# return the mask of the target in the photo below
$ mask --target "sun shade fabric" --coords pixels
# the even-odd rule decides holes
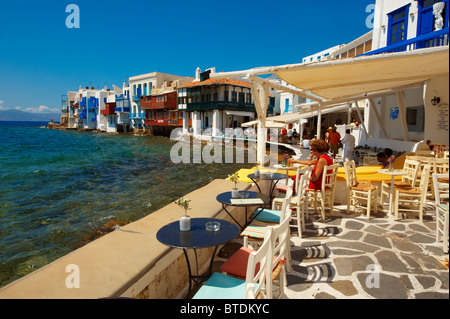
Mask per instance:
[[[293,65],[281,67],[274,67],[276,75],[289,84],[301,89],[309,91],[325,99],[330,100],[355,96],[361,94],[382,91],[424,82],[433,77],[449,75],[449,50],[446,46],[437,48],[423,49],[398,53],[389,53],[350,59],[336,60],[306,64]]]

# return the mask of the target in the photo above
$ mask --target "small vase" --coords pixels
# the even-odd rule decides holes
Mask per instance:
[[[186,215],[180,217],[180,231],[190,231],[191,228],[190,217]]]
[[[283,159],[282,162],[282,167],[286,167],[287,165],[287,161]]]
[[[389,164],[388,170],[389,172],[393,172],[395,170],[393,166],[393,164]]]
[[[258,178],[260,175],[260,170],[259,169],[255,169],[254,172],[255,177]]]
[[[234,198],[239,198],[239,189],[237,188],[232,188],[232,192],[231,197]]]

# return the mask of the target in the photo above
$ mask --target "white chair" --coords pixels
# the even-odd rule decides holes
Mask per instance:
[[[295,209],[296,213],[292,215],[292,220],[297,227],[299,237],[302,238],[302,233],[305,229],[305,215],[307,211],[308,207],[308,194],[310,178],[312,173],[312,167],[308,166],[297,170],[297,178],[295,183],[296,185],[295,189],[297,193],[292,198],[290,205],[290,207]],[[283,198],[275,198],[273,204],[274,206],[278,206],[282,204]]]
[[[262,212],[260,208],[255,211],[256,216],[254,220],[258,221],[278,223],[282,220],[280,219],[282,210],[288,208],[282,206],[284,199],[288,197],[292,199],[293,195],[293,187],[294,181],[291,179],[289,179],[287,185],[287,190],[285,198],[274,198],[272,205],[272,209],[263,209]],[[277,208],[281,206],[278,210]]]
[[[367,219],[370,219],[370,214],[372,207],[376,215],[377,212],[378,198],[378,188],[369,182],[360,183],[357,179],[356,172],[356,165],[354,161],[349,161],[347,158],[344,164],[346,176],[346,183],[348,192],[347,205],[347,214],[350,210],[350,206],[354,206],[354,209],[359,208],[366,210],[367,215]]]
[[[322,175],[322,184],[321,189],[317,190],[313,189],[309,189],[308,194],[308,199],[314,206],[314,208],[317,212],[317,204],[320,203],[321,207],[321,214],[323,219],[325,219],[325,208],[328,207],[333,214],[334,203],[335,187],[339,165],[335,163],[334,165],[326,166],[324,167]]]
[[[421,166],[419,161],[408,159],[406,159],[404,163],[403,170],[407,171],[407,175],[402,176],[402,180],[394,182],[394,187],[415,187],[417,181],[419,170]],[[391,180],[387,181],[383,181],[381,187],[381,196],[380,200],[382,205],[384,203],[384,199],[386,196],[389,200],[391,185]]]
[[[272,294],[270,290],[272,286],[272,263],[269,261],[273,259],[272,248],[272,242],[273,232],[272,228],[268,228],[265,235],[263,243],[259,249],[250,253],[248,259],[245,280],[239,279],[220,273],[215,272],[202,286],[194,296],[193,299],[242,299],[271,298]]]
[[[449,250],[449,191],[448,174],[441,174],[434,173],[432,176],[434,188],[435,197],[436,213],[436,243],[442,243],[443,252],[448,254]],[[444,178],[447,178],[447,182],[439,181]]]
[[[289,248],[289,238],[290,240],[289,224],[291,217],[291,212],[288,211],[283,221],[278,226],[268,226],[265,230],[265,235],[263,245],[258,251],[263,247],[266,241],[270,238],[271,246],[270,253],[267,257],[268,268],[267,268],[266,272],[271,280],[266,281],[266,290],[265,292],[266,298],[272,298],[274,290],[278,292],[278,299],[284,296],[284,289],[286,285],[286,264],[290,253]],[[249,276],[250,256],[256,251],[248,246],[243,246],[226,261],[220,268],[223,273],[227,275],[231,275],[240,278]],[[268,232],[271,232],[271,237],[267,236]],[[277,285],[273,285],[275,281]]]
[[[395,209],[395,220],[398,220],[399,211],[412,212],[417,212],[419,215],[419,219],[422,223],[423,219],[423,208],[424,202],[426,198],[429,180],[429,176],[431,167],[430,165],[425,165],[422,174],[422,176],[419,187],[394,187],[394,200],[393,204]],[[409,208],[400,208],[400,205],[407,206]]]

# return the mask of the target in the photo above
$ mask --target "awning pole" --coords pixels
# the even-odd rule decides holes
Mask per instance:
[[[257,143],[257,161],[260,167],[263,167],[265,163],[265,155],[267,135],[266,122],[266,115],[268,103],[268,99],[269,91],[268,86],[260,83],[252,79],[250,83],[251,85],[251,89],[258,120]]]
[[[318,113],[317,130],[317,139],[320,139],[321,137],[321,104],[318,104]]]

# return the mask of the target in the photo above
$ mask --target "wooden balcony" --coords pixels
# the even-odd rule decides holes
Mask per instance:
[[[105,110],[101,110],[100,113],[100,114],[105,116],[108,115],[114,115],[115,113],[115,111],[116,103],[114,102],[110,103],[106,103],[105,108]]]

